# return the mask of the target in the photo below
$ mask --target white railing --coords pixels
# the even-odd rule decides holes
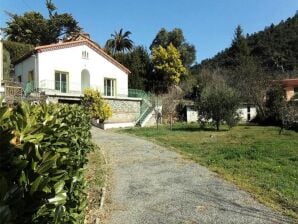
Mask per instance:
[[[42,80],[39,82],[38,89],[39,91],[43,91],[48,95],[58,95],[77,96],[83,96],[83,93],[81,83],[71,82],[64,82],[52,80]],[[105,97],[109,98],[118,97],[128,97],[128,90],[124,88],[121,88],[117,87],[116,95],[114,96],[105,96]],[[96,89],[100,91],[103,96],[104,96],[104,90],[97,85],[93,85],[91,84],[88,88]]]

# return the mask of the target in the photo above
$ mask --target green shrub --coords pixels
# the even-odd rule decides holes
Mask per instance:
[[[75,105],[63,105],[59,104],[41,105],[30,105],[26,103],[22,103],[14,108],[0,107],[0,219],[0,223],[82,223],[84,218],[84,210],[86,202],[85,183],[83,176],[83,166],[87,163],[86,154],[92,149],[90,129],[90,118],[81,106]]]
[[[84,92],[83,105],[87,107],[90,113],[90,116],[95,119],[99,119],[100,122],[102,122],[112,116],[112,110],[109,104],[102,98],[100,92],[97,90],[95,90],[88,88],[84,90]]]

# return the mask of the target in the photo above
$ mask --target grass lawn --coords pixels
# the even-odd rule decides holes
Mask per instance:
[[[286,131],[283,135],[278,135],[278,127],[246,126],[238,126],[229,131],[227,129],[217,132],[211,129],[207,130],[203,130],[199,128],[198,124],[175,124],[172,131],[166,126],[160,127],[158,131],[156,127],[150,128],[136,128],[120,130],[120,132],[124,132],[141,136],[154,140],[166,146],[172,147],[177,151],[216,172],[226,179],[235,183],[242,188],[248,191],[260,201],[297,219],[298,221],[298,133],[293,131]]]

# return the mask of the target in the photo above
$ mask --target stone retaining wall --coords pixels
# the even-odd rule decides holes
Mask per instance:
[[[105,121],[104,123],[120,123],[135,122],[136,120],[140,115],[141,99],[135,98],[105,98],[105,100],[109,103],[112,108],[112,117]]]
[[[115,98],[109,97],[104,97],[104,99],[108,102],[112,109],[112,117],[105,121],[103,125],[108,124],[112,127],[117,127],[116,123],[117,124],[119,124],[119,127],[124,125],[125,126],[134,126],[135,124],[136,119],[140,116],[140,112],[142,99],[140,98],[119,97]],[[47,101],[50,102],[56,103],[60,102],[69,103],[80,103],[81,97],[76,97],[54,96],[48,96]]]

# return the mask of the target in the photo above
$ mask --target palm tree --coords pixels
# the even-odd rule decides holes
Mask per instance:
[[[130,51],[133,47],[133,42],[134,41],[130,40],[129,36],[131,33],[130,31],[126,31],[124,34],[122,27],[119,32],[115,31],[113,35],[112,33],[111,36],[112,38],[108,40],[107,41],[105,45],[106,50],[112,54],[112,56],[115,56],[116,53],[123,53],[126,51]]]

